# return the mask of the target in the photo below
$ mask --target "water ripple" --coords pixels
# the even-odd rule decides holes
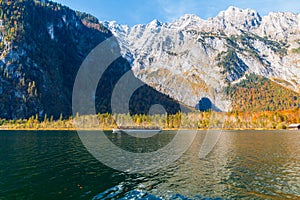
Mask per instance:
[[[198,159],[198,153],[206,133],[200,131],[191,147],[180,159],[168,166],[148,173],[135,175],[117,171],[105,166],[92,157],[83,146],[76,132],[54,131],[45,132],[33,131],[6,131],[0,133],[0,199],[102,199],[240,199],[300,199],[300,132],[285,131],[281,132],[271,131],[226,131],[222,136],[213,150],[206,159]],[[107,132],[107,136],[111,138],[115,144],[126,145],[132,151],[156,150],[158,146],[164,145],[174,137],[174,132],[163,132],[161,141],[149,141],[149,143],[142,143],[124,138],[120,141],[113,135]]]

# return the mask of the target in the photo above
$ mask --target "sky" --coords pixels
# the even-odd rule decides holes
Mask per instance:
[[[270,12],[288,12],[300,13],[300,5],[299,0],[52,0],[67,6],[73,9],[89,13],[97,17],[101,21],[107,20],[112,21],[116,21],[120,24],[127,24],[130,26],[137,24],[146,24],[155,19],[156,19],[162,22],[171,22],[185,14],[195,14],[203,19],[207,19],[210,17],[215,17],[220,11],[225,10],[230,6],[233,6],[245,9],[247,8],[251,8],[258,11],[261,16],[267,15]]]

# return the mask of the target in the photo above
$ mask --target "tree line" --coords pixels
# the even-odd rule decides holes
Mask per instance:
[[[109,129],[116,128],[119,126],[158,126],[164,129],[222,129],[286,129],[290,123],[300,123],[300,108],[291,109],[291,110],[275,111],[245,112],[238,111],[226,112],[228,113],[211,111],[203,112],[198,111],[187,113],[183,113],[179,112],[171,115],[167,114],[155,115],[137,114],[133,115],[127,114],[115,114],[105,113],[94,115],[85,115],[65,118],[61,115],[59,119],[54,120],[52,116],[48,117],[46,114],[42,119],[37,115],[26,119],[8,120],[0,119],[0,128],[3,129],[59,129],[64,129],[75,130],[76,128],[83,129]]]

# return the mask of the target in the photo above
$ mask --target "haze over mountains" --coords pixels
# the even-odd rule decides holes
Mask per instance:
[[[245,79],[248,73],[265,77],[295,92],[299,92],[300,76],[300,14],[288,13],[271,13],[267,16],[261,16],[255,10],[247,9],[243,10],[235,7],[230,7],[225,11],[220,12],[216,17],[204,20],[194,15],[187,14],[171,23],[164,23],[154,20],[148,24],[130,27],[113,22],[102,22],[118,39],[123,57],[129,61],[136,76],[156,89],[190,106],[195,106],[201,97],[205,96],[210,98],[221,110],[227,110],[230,103],[224,95],[224,90],[229,84],[233,85]]]

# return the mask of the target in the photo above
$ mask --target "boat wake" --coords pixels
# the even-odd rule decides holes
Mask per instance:
[[[185,196],[180,194],[169,194],[163,197],[154,195],[139,189],[129,190],[131,191],[126,191],[126,189],[122,184],[113,187],[97,195],[92,199],[95,200],[106,200],[110,199],[131,200],[162,200],[166,199],[171,200],[222,200],[222,198],[214,198],[204,197],[200,195],[197,195],[191,198]]]

